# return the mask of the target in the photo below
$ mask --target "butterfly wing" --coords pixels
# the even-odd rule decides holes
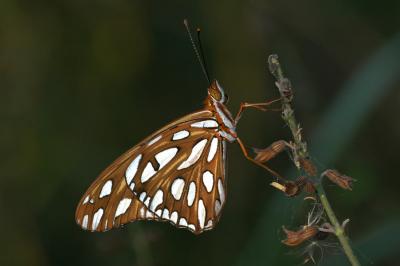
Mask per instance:
[[[226,189],[225,180],[225,141],[219,134],[217,121],[212,120],[203,120],[189,125],[185,124],[167,132],[163,136],[164,143],[157,143],[153,149],[146,149],[137,155],[140,161],[136,164],[135,160],[131,161],[135,168],[135,173],[127,176],[132,177],[130,188],[141,202],[160,219],[169,222],[178,227],[186,228],[197,234],[213,228],[219,219],[220,212],[225,202]]]
[[[156,217],[137,199],[127,185],[124,177],[126,168],[129,163],[129,158],[137,152],[138,147],[135,147],[117,159],[117,160],[101,173],[97,180],[90,186],[80,201],[76,210],[76,221],[83,229],[93,231],[105,231],[135,220],[148,219],[152,219]]]
[[[207,110],[203,110],[188,115],[171,123],[154,133],[134,147],[122,155],[100,174],[98,178],[93,182],[80,201],[76,210],[76,222],[84,229],[94,231],[105,231],[132,221],[146,219],[160,220],[150,211],[138,199],[135,195],[135,191],[132,182],[135,172],[144,172],[139,164],[142,159],[138,156],[144,154],[151,156],[151,154],[157,151],[157,147],[163,147],[163,142],[167,143],[171,141],[165,138],[171,131],[177,133],[176,129],[190,127],[194,123],[201,123],[213,117],[213,113]],[[180,130],[180,134],[175,135],[176,138],[181,138],[185,136],[184,131]],[[196,131],[205,131],[200,128]],[[129,189],[128,185],[132,186]]]

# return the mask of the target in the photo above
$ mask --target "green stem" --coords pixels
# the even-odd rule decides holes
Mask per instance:
[[[276,84],[282,98],[282,117],[283,119],[290,129],[293,136],[294,147],[293,154],[295,164],[298,169],[300,169],[299,159],[309,159],[309,156],[306,142],[302,140],[301,129],[295,117],[294,111],[291,105],[291,103],[293,96],[290,80],[285,77],[279,62],[277,55],[270,55],[268,59],[270,73],[276,78]],[[348,259],[353,266],[359,266],[360,264],[349,243],[349,240],[337,218],[329,202],[321,182],[319,180],[316,184],[316,190],[322,205],[334,229],[334,232],[340,243]],[[307,176],[311,178],[313,177]]]
[[[335,234],[339,240],[345,253],[351,264],[355,266],[359,266],[360,264],[351,247],[349,243],[349,239],[346,234],[345,235],[344,229],[338,220],[328,200],[324,189],[321,182],[316,187],[317,192],[319,196],[319,198],[330,221],[334,228]]]

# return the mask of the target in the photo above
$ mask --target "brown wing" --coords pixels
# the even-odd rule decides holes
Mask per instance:
[[[202,110],[188,115],[171,123],[157,131],[122,155],[103,171],[91,185],[81,199],[77,207],[75,215],[76,223],[86,230],[95,231],[105,231],[136,220],[160,220],[139,201],[133,192],[133,187],[131,183],[132,177],[128,178],[126,173],[131,174],[134,168],[133,161],[138,158],[138,155],[150,153],[157,147],[156,142],[160,141],[165,141],[163,135],[167,136],[169,131],[176,131],[176,128],[185,127],[193,123],[205,120],[213,116],[212,112],[206,110]],[[127,186],[129,182],[131,189]]]
[[[225,202],[226,189],[225,180],[225,141],[219,136],[218,129],[212,127],[212,121],[208,120],[202,124],[198,123],[189,125],[185,124],[167,132],[152,149],[145,150],[140,156],[140,161],[137,165],[130,187],[140,201],[160,219],[168,221],[178,227],[186,228],[197,234],[213,228],[219,220],[220,212]]]
[[[89,188],[80,201],[76,210],[76,221],[83,229],[93,231],[105,231],[135,220],[147,219],[155,219],[154,214],[148,211],[146,207],[137,199],[127,185],[124,176],[126,168],[129,163],[130,156],[135,154],[136,148],[123,155],[113,164],[102,173],[99,177]]]

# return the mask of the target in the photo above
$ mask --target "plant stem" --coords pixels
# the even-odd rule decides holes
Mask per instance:
[[[323,205],[324,209],[327,214],[330,221],[334,228],[335,232],[335,234],[339,240],[347,257],[352,265],[360,265],[360,264],[351,247],[349,243],[349,239],[346,234],[345,235],[344,229],[338,220],[328,200],[324,189],[321,182],[320,182],[316,187],[322,206]]]
[[[279,90],[279,92],[282,98],[282,117],[283,119],[290,129],[293,137],[294,147],[293,152],[294,162],[297,168],[301,169],[300,159],[310,160],[306,142],[302,140],[302,136],[301,129],[295,117],[294,111],[291,105],[291,103],[293,96],[290,80],[284,76],[282,69],[278,60],[278,55],[270,55],[268,59],[270,73],[276,78],[276,84]],[[345,233],[343,227],[339,222],[329,202],[320,179],[315,184],[317,194],[326,213],[334,229],[334,233],[338,239],[351,265],[355,266],[359,266],[360,264],[349,243],[349,239]],[[312,178],[309,175],[308,178]]]

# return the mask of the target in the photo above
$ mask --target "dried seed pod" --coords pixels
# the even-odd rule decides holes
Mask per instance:
[[[285,194],[290,197],[296,196],[297,195],[301,192],[301,188],[297,183],[292,181],[287,181],[285,185],[286,189],[285,190]]]
[[[254,149],[255,154],[256,152],[255,160],[262,163],[266,162],[273,158],[284,150],[285,150],[288,145],[289,145],[286,141],[282,140],[280,140],[273,143],[268,147],[264,149]]]
[[[299,161],[301,168],[310,176],[316,176],[318,171],[317,168],[311,160],[303,158],[300,158]]]
[[[288,196],[291,197],[296,196],[302,192],[304,188],[306,188],[306,192],[311,193],[315,192],[315,189],[313,185],[308,178],[304,176],[300,176],[294,181],[287,181],[283,184],[275,182],[270,183],[270,185],[283,192]]]
[[[299,245],[305,241],[312,238],[317,235],[319,231],[317,226],[304,226],[303,228],[297,231],[292,231],[288,230],[284,227],[283,226],[283,231],[284,231],[286,235],[286,239],[281,241],[283,242],[282,243],[288,246],[295,246]]]
[[[286,196],[292,197],[298,195],[300,191],[300,189],[298,185],[294,182],[292,181],[288,181],[284,184],[278,183],[279,182],[274,182],[270,183],[270,185],[281,191],[286,194]]]
[[[355,180],[355,179],[346,175],[340,173],[336,170],[329,169],[327,170],[321,174],[321,176],[325,176],[329,178],[332,182],[336,184],[342,188],[348,190],[352,190],[352,185]]]

